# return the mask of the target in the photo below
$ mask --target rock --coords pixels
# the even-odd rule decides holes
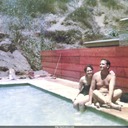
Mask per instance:
[[[0,42],[0,50],[7,52],[9,51],[10,46],[12,42],[8,39],[6,39]]]
[[[8,37],[8,35],[2,32],[0,32],[0,39],[6,37]]]
[[[48,75],[48,72],[43,70],[38,70],[40,71],[34,71],[34,74],[37,75]]]
[[[9,52],[5,52],[0,50],[0,69],[3,73],[3,70],[6,71],[10,68],[13,68],[16,72],[17,74],[17,72],[20,73],[26,72],[27,70],[31,70],[31,68],[28,62],[27,63],[27,59],[19,52],[21,51],[15,50],[13,53]]]
[[[4,77],[8,76],[8,72],[6,72],[0,71],[0,77]]]

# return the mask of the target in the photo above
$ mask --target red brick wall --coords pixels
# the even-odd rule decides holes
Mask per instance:
[[[111,62],[111,66],[110,70],[112,70],[116,73],[117,77],[117,86],[118,86],[123,89],[123,90],[128,92],[128,46],[126,47],[110,47],[92,48],[75,49],[63,50],[46,51],[42,51],[41,53],[42,57],[42,69],[47,71],[51,74],[54,74],[58,77],[66,79],[75,81],[79,81],[80,77],[85,74],[84,73],[83,68],[84,70],[85,65],[90,64],[92,64],[95,72],[99,70],[99,65],[101,58],[105,58],[110,60]],[[58,66],[55,74],[55,71],[57,64],[58,60],[59,61]],[[60,57],[60,62],[59,60]]]

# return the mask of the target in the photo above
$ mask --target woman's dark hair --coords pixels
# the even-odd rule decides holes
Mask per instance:
[[[87,68],[90,67],[93,71],[93,66],[90,64],[86,65],[86,67],[84,68],[84,72],[86,72]]]

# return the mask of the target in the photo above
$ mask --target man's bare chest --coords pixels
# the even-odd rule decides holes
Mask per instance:
[[[110,82],[109,78],[107,77],[103,79],[100,77],[99,76],[96,80],[96,83],[97,87],[108,87],[109,86],[109,82]]]

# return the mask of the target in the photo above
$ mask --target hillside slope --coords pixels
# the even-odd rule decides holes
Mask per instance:
[[[80,48],[84,47],[82,42],[101,39],[105,39],[116,38],[119,36],[120,28],[120,19],[127,17],[128,11],[128,7],[127,0],[86,0],[49,0],[45,1],[41,0],[26,0],[28,1],[20,0],[14,0],[12,1],[8,0],[4,1],[0,0],[0,29],[1,33],[8,35],[6,38],[9,38],[17,50],[21,51],[21,52],[27,59],[32,69],[36,70],[41,68],[41,62],[40,51],[43,50],[66,49],[73,48]],[[1,41],[5,40],[5,38],[1,38]]]

